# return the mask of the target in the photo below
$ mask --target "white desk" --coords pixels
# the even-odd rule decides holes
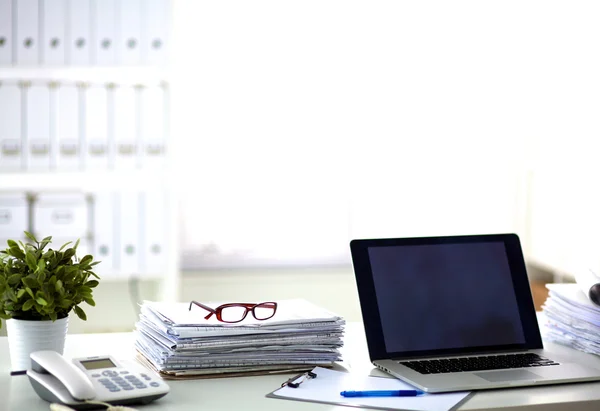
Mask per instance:
[[[167,381],[172,390],[168,395],[148,405],[135,407],[140,410],[195,411],[207,410],[214,411],[226,410],[297,411],[347,411],[353,408],[265,398],[266,394],[279,387],[280,383],[293,374],[247,377],[223,378],[183,381]],[[500,411],[533,410],[555,411],[559,410],[582,411],[600,410],[600,382],[539,387],[482,391],[478,392],[460,407],[460,411],[473,410],[496,410]],[[49,410],[49,404],[38,397],[33,390],[26,376],[9,376],[10,364],[7,337],[0,337],[0,411],[26,411]],[[133,354],[133,335],[126,333],[120,334],[95,334],[67,335],[65,356],[70,357],[110,354],[119,359],[131,358]],[[362,328],[359,324],[351,324],[348,328],[348,342],[344,350],[344,366],[353,372],[370,372],[374,375],[384,375],[369,364]],[[546,344],[546,348],[553,350],[562,357],[583,357],[591,364],[600,368],[600,357],[589,355],[552,344]]]

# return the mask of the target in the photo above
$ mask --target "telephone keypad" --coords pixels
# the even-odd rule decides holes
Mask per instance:
[[[104,370],[101,375],[99,374],[93,374],[92,376],[97,378],[100,383],[111,392],[117,392],[123,390],[131,391],[137,389],[144,389],[149,387],[142,380],[135,375],[131,374],[127,371],[123,371],[117,372],[118,371]],[[151,387],[158,387],[161,385],[157,382],[153,381],[151,377],[144,373],[141,373],[140,376],[143,380],[148,381]]]

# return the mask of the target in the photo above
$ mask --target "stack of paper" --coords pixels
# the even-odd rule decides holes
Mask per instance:
[[[592,303],[577,284],[546,284],[550,294],[543,306],[543,312],[545,316],[545,326],[542,330],[546,339],[567,346],[589,353],[600,354],[600,307]]]
[[[250,312],[242,322],[231,324],[220,322],[213,316],[207,320],[203,317],[209,313],[195,306],[189,311],[189,303],[178,303],[146,302],[141,306],[140,319],[136,324],[136,347],[141,359],[149,364],[166,378],[197,377],[205,375],[218,375],[225,376],[249,373],[282,372],[297,370],[311,370],[315,365],[328,366],[341,359],[339,349],[342,345],[345,321],[341,317],[303,300],[285,300],[277,302],[278,306],[275,315],[267,320],[256,320]],[[210,307],[217,307],[222,303],[206,303]]]

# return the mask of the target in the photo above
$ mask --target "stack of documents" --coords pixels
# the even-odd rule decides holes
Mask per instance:
[[[546,284],[550,294],[543,306],[543,312],[545,316],[545,325],[542,329],[545,339],[589,353],[600,354],[600,307],[592,303],[577,284]]]
[[[331,366],[333,362],[341,360],[339,349],[342,345],[345,321],[341,317],[303,300],[286,300],[277,302],[278,306],[275,315],[269,320],[257,321],[250,312],[242,322],[231,324],[220,322],[213,316],[207,320],[203,317],[208,313],[195,306],[189,311],[189,303],[144,302],[141,307],[139,320],[135,325],[136,346],[140,359],[156,370],[165,378],[197,378],[203,376],[249,375],[247,373],[285,372],[299,370],[309,370],[316,366]],[[206,303],[210,307],[217,307],[222,303]]]

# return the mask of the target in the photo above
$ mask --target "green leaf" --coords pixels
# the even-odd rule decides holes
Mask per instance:
[[[26,292],[27,291],[23,288],[21,288],[17,293],[17,298],[20,299]]]
[[[51,241],[52,237],[50,236],[45,238],[41,241],[39,249],[42,250],[47,246],[47,244],[51,243]]]
[[[62,245],[58,251],[60,252],[66,247],[72,243],[71,241],[68,242]]]
[[[51,312],[50,311],[49,316],[52,321],[56,321],[57,320],[57,316],[56,312]]]
[[[21,281],[26,287],[33,288],[38,288],[38,284],[37,279],[32,278],[28,276],[22,278]]]
[[[11,288],[7,288],[5,291],[6,298],[14,302],[17,302],[18,300],[16,295],[13,289]]]
[[[91,280],[87,282],[84,285],[90,288],[91,288],[95,287],[99,285],[99,282],[96,280]],[[90,291],[91,293],[91,290]]]
[[[13,318],[10,316],[12,315],[6,314],[1,308],[0,310],[0,318],[5,320]]]
[[[92,306],[95,306],[95,302],[92,298],[86,297],[84,297],[84,301],[88,304]]]
[[[80,260],[79,264],[83,266],[88,265],[89,263],[93,261],[93,257],[90,255],[86,255]]]
[[[78,317],[83,320],[87,320],[86,314],[85,313],[80,307],[76,306],[73,307],[73,308]]]
[[[19,283],[21,279],[21,275],[17,274],[14,274],[9,277],[8,276],[7,283],[10,285],[14,285],[19,284]]]
[[[43,298],[40,297],[36,298],[36,302],[41,305],[44,306],[45,306],[49,303]]]
[[[37,270],[41,271],[45,269],[46,267],[46,262],[42,256],[39,261],[37,263]]]
[[[9,248],[15,247],[19,248],[18,243],[13,240],[9,240],[11,239],[7,240],[7,245],[8,243]]]
[[[78,250],[77,249],[80,243],[80,239],[76,239],[78,240],[76,241],[74,246],[73,247],[74,250]]]
[[[31,251],[27,251],[25,258],[25,260],[28,266],[31,270],[36,270],[37,266],[37,261],[34,255]]]
[[[25,253],[18,247],[12,247],[7,250],[8,254],[20,260],[24,260],[25,258]]]
[[[55,285],[55,289],[56,291],[60,291],[63,287],[63,282],[61,280],[57,280]]]
[[[37,244],[38,243],[37,239],[33,236],[34,235],[26,231],[24,231],[24,233],[27,237],[28,238]]]
[[[34,304],[34,300],[33,299],[29,299],[31,300],[28,300],[23,304],[22,309],[24,311],[28,311],[32,308]]]
[[[27,287],[25,288],[26,292],[32,297],[33,300],[35,297],[35,296],[32,290],[30,289],[32,288]]]
[[[76,254],[76,250],[73,248],[69,248],[64,252],[63,257],[61,260],[62,261],[70,261],[72,257]]]

